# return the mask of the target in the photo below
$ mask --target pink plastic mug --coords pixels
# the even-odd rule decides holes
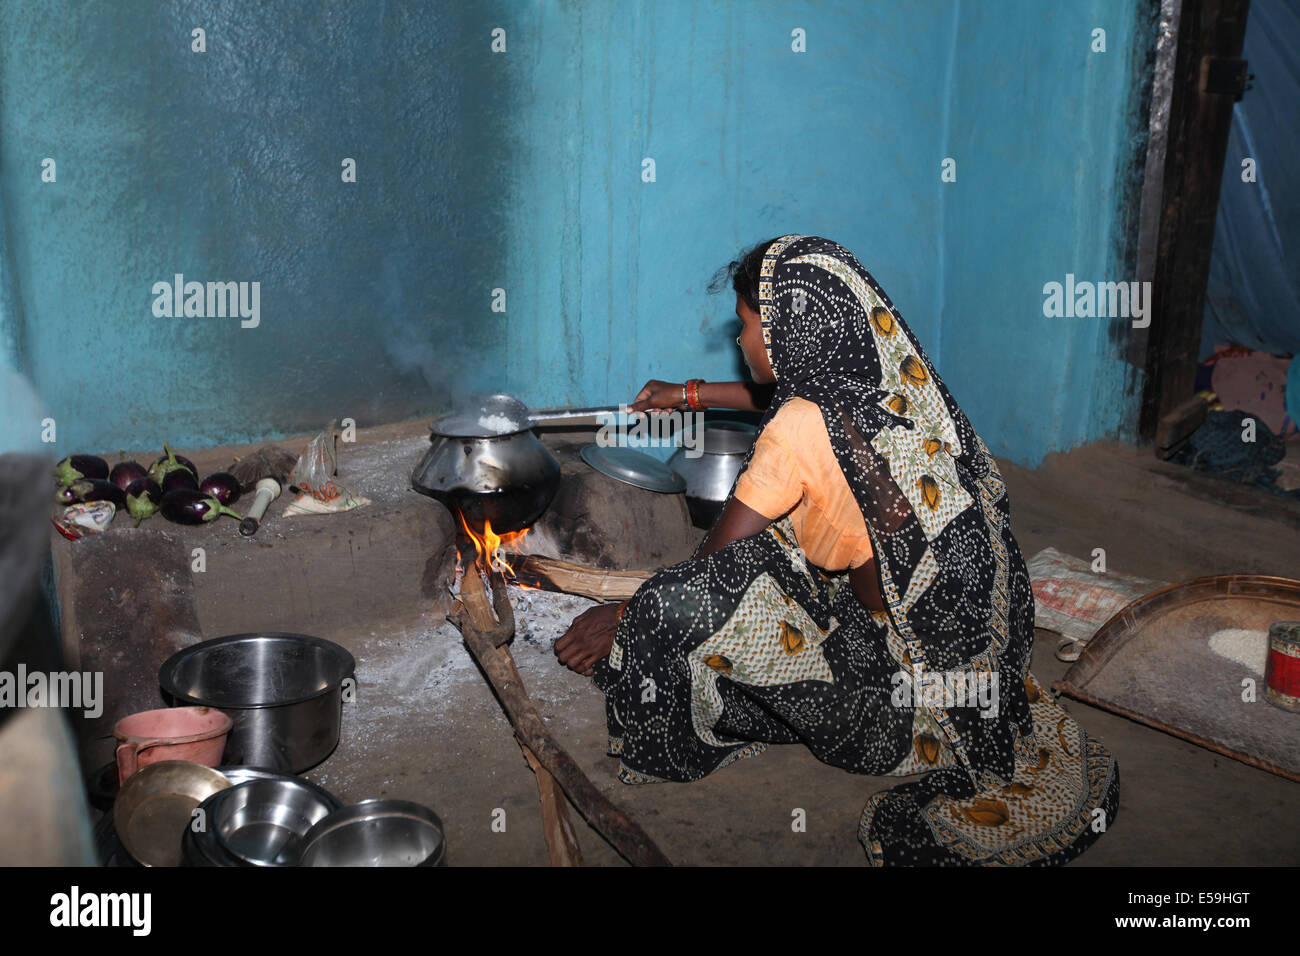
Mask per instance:
[[[193,706],[160,709],[136,713],[116,722],[113,735],[120,741],[115,753],[120,784],[124,784],[135,772],[151,763],[166,760],[186,760],[212,767],[219,766],[233,720],[224,713],[209,707]]]

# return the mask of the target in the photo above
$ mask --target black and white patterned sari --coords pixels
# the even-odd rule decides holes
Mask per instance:
[[[1082,852],[1114,819],[1118,808],[1119,770],[1111,753],[1074,722],[1029,674],[1035,612],[1025,563],[1009,527],[1009,502],[995,462],[886,295],[851,252],[824,238],[790,235],[771,244],[763,261],[759,297],[764,339],[778,384],[764,426],[787,399],[801,397],[820,407],[834,451],[862,511],[876,558],[887,612],[872,613],[856,599],[845,572],[830,573],[808,563],[786,518],[754,536],[663,570],[639,590],[622,617],[610,657],[595,667],[596,684],[606,695],[611,753],[621,756],[620,778],[629,783],[694,780],[775,743],[803,743],[822,761],[860,774],[924,776],[869,798],[858,834],[873,864],[1059,864]]]

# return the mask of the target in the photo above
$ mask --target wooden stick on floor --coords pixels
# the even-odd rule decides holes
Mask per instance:
[[[509,650],[504,646],[514,632],[513,612],[500,575],[494,575],[493,597],[489,599],[482,579],[471,563],[462,578],[459,607],[448,617],[460,630],[465,643],[489,679],[523,747],[549,775],[587,821],[632,865],[672,865],[644,830],[600,792],[571,757],[554,740],[527,693]],[[571,847],[564,842],[565,820],[557,815],[547,823],[552,860],[570,858],[576,851],[576,839]],[[537,776],[545,813],[547,798],[544,777]],[[550,844],[552,829],[559,843]],[[500,623],[493,620],[493,609]]]
[[[543,817],[543,824],[552,866],[583,866],[583,860],[581,852],[568,810],[568,803],[561,788],[550,773],[546,770],[523,742],[519,741],[523,754],[536,776]]]

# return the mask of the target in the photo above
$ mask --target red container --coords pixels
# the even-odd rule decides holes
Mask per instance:
[[[124,784],[139,768],[163,760],[186,760],[216,768],[220,763],[233,722],[224,712],[208,707],[175,707],[136,713],[116,722],[113,733],[119,742],[116,753],[119,784]]]
[[[1271,624],[1269,631],[1269,644],[1265,675],[1266,697],[1269,702],[1284,709],[1300,712],[1300,621],[1282,621]]]

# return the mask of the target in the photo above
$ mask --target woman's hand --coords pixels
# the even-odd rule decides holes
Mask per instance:
[[[718,408],[751,411],[763,411],[769,406],[775,386],[736,381],[701,383],[697,392],[700,404],[705,408]],[[645,384],[630,407],[631,411],[674,410],[684,408],[683,385],[655,380],[651,380]]]
[[[672,410],[679,409],[684,406],[683,393],[684,385],[655,380],[650,380],[641,389],[630,408],[633,411]]]
[[[620,604],[603,604],[589,609],[575,618],[565,634],[556,641],[554,649],[561,663],[578,673],[589,677],[593,672],[594,664],[608,656],[613,645]]]

